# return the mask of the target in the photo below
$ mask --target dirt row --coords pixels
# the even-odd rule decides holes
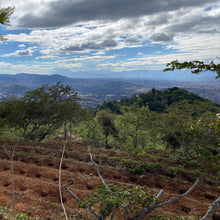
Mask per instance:
[[[59,183],[58,172],[62,145],[50,143],[41,144],[23,143],[17,147],[19,154],[16,154],[14,165],[15,193],[16,197],[16,208],[17,212],[25,212],[32,217],[44,220],[45,219],[64,219],[63,212],[60,204],[60,200],[58,184]],[[132,187],[137,186],[141,187],[146,186],[150,192],[154,194],[158,193],[160,189],[164,189],[163,201],[177,195],[185,192],[193,183],[179,178],[170,178],[165,176],[152,173],[147,173],[144,175],[138,175],[132,174],[123,168],[108,164],[99,166],[101,172],[107,183],[112,183]],[[83,200],[91,193],[93,189],[100,186],[100,180],[89,159],[86,143],[75,143],[67,147],[62,168],[62,184],[67,183],[72,176],[74,179],[74,184],[69,187],[79,198]],[[158,210],[153,214],[161,215],[169,212],[181,216],[195,216],[200,217],[204,215],[212,202],[219,197],[220,191],[215,187],[204,183],[198,187],[187,197],[175,203]],[[7,206],[12,207],[11,196],[11,188],[10,161],[5,153],[1,149],[0,156],[0,206]],[[63,201],[67,210],[68,215],[73,219],[93,219],[88,211],[79,207],[78,203],[63,188]],[[92,149],[92,155],[101,155],[104,157],[114,156],[118,152],[98,149]],[[119,212],[114,219],[118,220],[123,219]],[[220,211],[214,217],[215,220],[220,218]],[[121,156],[129,156],[124,151]],[[149,219],[148,215],[143,219]],[[73,157],[71,161],[71,154]]]

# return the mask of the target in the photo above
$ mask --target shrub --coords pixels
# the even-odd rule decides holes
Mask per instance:
[[[8,209],[8,207],[4,206],[5,207],[1,207],[0,210],[0,219],[5,220],[10,219],[11,215]],[[30,217],[25,213],[20,213],[16,215],[16,220],[32,220],[32,217]]]

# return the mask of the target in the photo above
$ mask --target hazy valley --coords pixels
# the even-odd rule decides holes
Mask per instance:
[[[64,84],[68,84],[77,91],[80,98],[80,103],[84,106],[93,108],[100,104],[104,101],[114,100],[118,100],[122,98],[146,92],[154,88],[158,90],[163,90],[167,88],[178,87],[189,91],[211,100],[216,103],[220,103],[220,87],[218,81],[177,81],[169,80],[163,81],[157,80],[135,79],[115,79],[111,78],[109,79],[74,78],[70,78],[59,75],[47,75],[27,74],[23,74],[11,75],[0,75],[0,99],[3,101],[13,96],[23,96],[28,90],[32,90],[37,88],[45,84],[54,84],[60,81]]]

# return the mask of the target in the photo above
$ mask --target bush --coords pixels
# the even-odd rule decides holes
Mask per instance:
[[[178,172],[185,170],[183,169],[185,168],[181,165],[180,165],[176,167],[169,166],[165,168],[165,171],[166,175],[167,175],[172,178],[176,176],[177,176]]]
[[[5,220],[10,219],[11,215],[8,209],[8,207],[4,206],[5,207],[1,207],[0,210],[0,219]],[[32,217],[30,217],[25,213],[20,213],[16,215],[16,220],[32,220]]]

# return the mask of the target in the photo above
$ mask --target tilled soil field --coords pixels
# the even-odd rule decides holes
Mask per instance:
[[[51,142],[47,143],[16,143],[16,151],[14,159],[14,175],[16,208],[16,212],[24,212],[35,219],[50,220],[65,219],[60,202],[59,189],[59,177],[58,179],[60,159],[63,146],[61,142]],[[122,158],[127,158],[132,157],[126,152],[122,152],[114,150],[107,150],[99,148],[92,148],[91,151],[95,161],[99,166],[100,172],[107,183],[112,183],[129,187],[137,186],[143,188],[145,185],[152,194],[156,194],[163,188],[164,193],[161,199],[163,201],[183,193],[192,186],[195,179],[184,174],[171,178],[159,172],[147,172],[143,175],[131,174],[128,169],[122,162]],[[66,146],[62,168],[62,184],[67,183],[72,176],[75,182],[69,187],[80,199],[85,200],[86,196],[90,194],[94,188],[99,187],[101,182],[90,161],[87,143],[79,142]],[[142,219],[150,219],[150,215],[171,215],[167,213],[180,216],[193,216],[200,217],[204,215],[210,206],[220,195],[220,191],[215,185],[215,180],[204,180],[190,195],[176,202],[155,211]],[[12,210],[11,182],[10,168],[11,163],[5,151],[1,147],[0,154],[0,206],[7,206]],[[78,202],[68,193],[62,188],[63,200],[69,219],[94,219],[88,210],[79,207]],[[118,212],[115,217],[116,220],[123,220],[122,213]],[[214,216],[213,220],[220,220],[220,209]],[[5,143],[1,142],[0,147],[4,144],[9,149],[11,143]]]

